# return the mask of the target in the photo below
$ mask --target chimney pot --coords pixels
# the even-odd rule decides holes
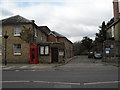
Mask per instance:
[[[114,15],[114,19],[115,21],[119,19],[119,0],[113,0],[113,7]]]
[[[113,0],[113,2],[118,2],[118,0]]]
[[[33,24],[34,22],[35,24],[35,20],[31,20]]]

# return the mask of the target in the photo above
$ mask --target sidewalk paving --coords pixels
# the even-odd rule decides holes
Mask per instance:
[[[67,64],[67,63],[75,58],[76,57],[71,57],[73,58],[69,58],[65,60],[65,63],[59,64],[53,63],[55,64],[40,64],[42,63],[36,64],[7,64],[6,66],[3,64],[0,65],[0,69],[1,67],[3,71],[10,70],[37,70],[44,69],[48,69],[60,66]]]
[[[4,65],[0,66],[1,67],[3,71],[8,70],[33,70],[46,69],[55,67],[62,64],[7,64],[6,66]]]

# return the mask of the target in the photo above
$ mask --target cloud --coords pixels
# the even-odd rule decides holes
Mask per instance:
[[[10,11],[6,9],[2,8],[0,8],[1,14],[1,16],[10,16],[14,14]]]
[[[81,40],[83,36],[88,36],[94,39],[95,35],[98,31],[98,26],[101,25],[102,21],[108,21],[113,15],[112,0],[28,0],[21,0],[18,2],[17,2],[13,0],[12,2],[6,4],[5,1],[1,3],[3,3],[5,9],[7,9],[9,5],[9,10],[16,15],[18,14],[26,18],[30,19],[34,19],[37,25],[41,26],[43,25],[47,25],[51,30],[56,31],[62,34],[74,42],[74,41]]]

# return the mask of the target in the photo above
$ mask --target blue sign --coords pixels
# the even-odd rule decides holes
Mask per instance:
[[[110,49],[111,48],[106,48],[106,51],[109,51]]]

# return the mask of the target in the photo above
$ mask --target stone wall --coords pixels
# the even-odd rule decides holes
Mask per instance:
[[[14,36],[14,26],[16,25],[3,25],[2,30],[3,32],[2,33],[4,37],[4,33],[7,31],[8,36],[9,36],[7,40],[7,46],[6,51],[7,49],[7,54],[6,59],[7,57],[7,62],[12,63],[29,63],[30,58],[29,55],[29,44],[24,41],[18,36]],[[14,55],[13,46],[15,44],[21,44],[21,55]],[[3,43],[2,52],[3,61],[4,63],[5,51],[4,53],[5,49],[5,40],[2,36],[2,43],[3,41],[2,45]],[[24,26],[27,28],[31,28],[32,29],[33,28],[32,24],[27,24],[25,25]],[[23,26],[24,25],[18,25],[22,28],[20,29],[23,29]]]
[[[105,48],[110,48],[108,55],[107,53],[105,53],[105,58],[109,58],[113,59],[120,58],[120,42],[119,41],[111,40],[106,40],[104,43],[104,51],[106,52],[106,49]]]

